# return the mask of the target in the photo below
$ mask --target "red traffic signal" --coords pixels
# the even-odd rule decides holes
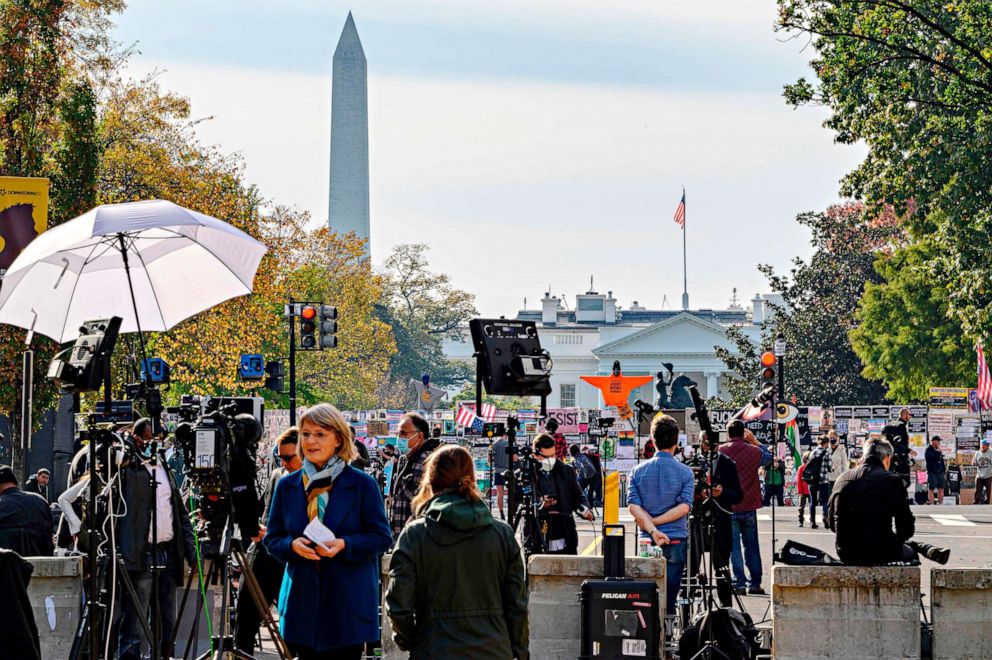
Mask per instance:
[[[308,304],[301,307],[299,315],[300,319],[300,348],[309,350],[317,348],[316,332],[317,326],[317,317],[318,311],[316,306]]]
[[[762,383],[762,388],[774,387],[775,385],[777,359],[773,351],[765,351],[760,357],[760,380]]]

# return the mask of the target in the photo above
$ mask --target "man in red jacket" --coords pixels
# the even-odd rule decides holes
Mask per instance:
[[[731,526],[732,537],[731,558],[735,588],[739,594],[745,593],[746,579],[744,570],[746,561],[749,584],[746,593],[760,595],[766,593],[761,586],[762,570],[758,535],[756,510],[762,507],[762,495],[758,472],[759,468],[771,460],[771,454],[744,425],[741,420],[735,420],[728,425],[727,431],[730,441],[718,450],[733,459],[736,465],[743,494],[741,501],[732,507]]]

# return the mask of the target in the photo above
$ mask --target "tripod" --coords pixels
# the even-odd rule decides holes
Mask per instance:
[[[526,559],[533,554],[539,554],[545,551],[544,535],[539,522],[534,494],[536,479],[533,461],[524,457],[525,464],[516,470],[518,463],[516,456],[522,452],[516,445],[516,433],[519,427],[519,421],[512,416],[507,419],[507,453],[510,468],[507,473],[507,508],[509,512],[509,523],[516,534],[522,520],[524,533],[523,546]],[[526,478],[521,480],[517,474],[523,475],[526,469]],[[520,489],[520,481],[525,481],[525,487]]]
[[[717,518],[720,514],[719,505],[711,489],[714,459],[711,454],[705,457],[710,464],[702,500],[697,502],[690,513],[687,555],[688,571],[682,582],[682,596],[678,618],[683,635],[693,622],[698,622],[700,639],[705,635],[706,639],[691,658],[710,660],[717,658],[733,660],[718,644],[714,632],[715,618],[729,605],[721,595],[719,607],[714,600],[714,591],[720,591],[719,581],[730,593],[730,597],[736,601],[738,611],[746,612],[742,600],[733,588],[730,572],[727,564],[729,547],[717,540]],[[705,565],[705,572],[699,572],[704,560],[703,555],[708,550],[710,555]]]
[[[211,564],[204,583],[199,584],[199,589],[205,589],[205,585],[219,581],[222,586],[220,627],[217,635],[211,636],[211,650],[199,656],[197,660],[220,660],[229,657],[253,660],[251,655],[236,648],[233,635],[228,632],[228,624],[235,610],[232,603],[230,578],[233,560],[237,560],[250,595],[266,628],[282,660],[290,660],[292,655],[285,641],[280,634],[250,563],[240,541],[233,539],[233,517],[230,511],[226,517],[219,547],[210,555]],[[186,660],[199,628],[199,616],[205,602],[197,597],[197,607],[183,656]],[[197,572],[191,572],[185,585],[177,620],[181,621],[192,587],[192,581]],[[174,644],[179,625],[174,628],[170,647]]]
[[[91,415],[89,428],[90,440],[89,458],[90,462],[89,507],[87,512],[88,524],[88,564],[90,575],[85,604],[69,655],[69,660],[79,660],[86,644],[89,660],[102,658],[100,641],[112,623],[108,616],[113,610],[113,596],[107,603],[108,584],[112,590],[116,585],[112,578],[117,579],[124,588],[136,613],[144,612],[122,556],[113,547],[110,554],[100,551],[100,530],[115,525],[112,503],[113,483],[119,475],[109,476],[113,468],[111,462],[114,451],[112,444],[107,444],[107,437],[96,429]],[[154,640],[153,631],[143,616],[138,618],[148,641]],[[106,485],[98,494],[102,469],[97,463],[98,456],[107,472]],[[104,444],[100,451],[95,447],[101,440]],[[115,539],[114,529],[110,529],[110,536]],[[112,560],[114,570],[107,572]]]
[[[698,503],[698,514],[694,517],[701,522],[698,533],[699,539],[707,539],[710,553],[705,584],[701,585],[703,613],[699,619],[701,628],[705,627],[707,639],[690,660],[734,659],[720,648],[715,638],[714,624],[715,615],[724,611],[714,606],[713,591],[716,587],[714,580],[714,567],[718,547],[716,543],[716,517],[720,511],[730,514],[720,506],[713,491],[721,485],[715,483],[716,463],[720,459],[717,450],[719,435],[713,430],[706,407],[695,385],[689,387],[696,418],[701,430],[700,455],[705,462],[705,468],[699,472],[694,471],[696,498],[703,498]],[[731,586],[729,571],[726,566],[726,557],[721,557],[721,577]],[[692,568],[694,555],[702,556],[702,549],[693,553],[691,544],[687,558]],[[740,598],[734,593],[740,613],[746,612]],[[690,544],[693,535],[690,530]]]

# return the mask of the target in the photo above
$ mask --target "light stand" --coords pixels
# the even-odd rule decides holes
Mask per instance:
[[[785,399],[784,382],[784,364],[787,346],[784,334],[779,332],[774,343],[774,352],[778,362],[778,384],[771,401],[771,408],[778,439],[775,445],[772,458],[772,464],[774,467],[779,442],[785,443],[785,425],[778,422],[777,413],[776,396]],[[776,498],[772,496],[772,533],[771,537],[772,551],[772,566],[776,564],[776,547],[777,543],[776,530]],[[785,482],[783,469],[781,476],[782,482],[781,486],[784,494]]]
[[[707,577],[706,584],[702,586],[704,607],[707,613],[700,624],[707,627],[708,639],[690,660],[712,660],[716,658],[732,660],[716,643],[714,629],[714,613],[722,610],[714,607],[713,591],[716,587],[714,580],[714,558],[717,553],[715,533],[717,512],[713,510],[720,507],[713,494],[717,446],[719,441],[718,433],[713,430],[706,407],[695,385],[690,385],[689,390],[695,411],[694,416],[705,438],[708,451],[702,451],[702,443],[699,454],[706,462],[706,496],[699,506],[699,511],[705,525],[709,544],[710,557],[707,567]],[[728,570],[725,564],[722,569],[725,579],[729,579]],[[737,598],[738,606],[741,612],[746,612],[741,601]],[[693,562],[693,555],[689,554],[687,559],[691,569]],[[723,565],[728,558],[720,558]],[[699,553],[700,560],[705,546]],[[690,527],[690,539],[693,531]]]
[[[99,497],[108,499],[102,509],[98,506],[98,492],[100,488],[97,446],[100,437],[91,414],[89,421],[89,445],[88,450],[89,486],[87,520],[88,539],[87,558],[89,573],[86,601],[69,655],[70,660],[77,660],[82,652],[84,637],[88,637],[88,659],[95,660],[101,657],[100,637],[108,623],[108,607],[101,600],[101,587],[105,578],[108,562],[115,562],[117,575],[137,613],[143,611],[121,555],[98,554],[100,519],[109,519],[112,526],[114,514],[112,498],[112,462],[116,453],[112,443],[102,448],[104,464],[107,469],[107,487]],[[103,385],[105,410],[111,410],[111,366],[110,359],[113,348],[112,342],[102,342],[94,359],[101,370]],[[144,617],[137,617],[148,640],[153,639],[153,632]],[[74,399],[78,402],[78,391]]]

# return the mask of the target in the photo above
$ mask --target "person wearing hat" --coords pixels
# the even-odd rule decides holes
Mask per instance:
[[[44,468],[40,468],[35,474],[28,478],[23,487],[23,491],[37,494],[44,498],[47,503],[49,499],[47,486],[50,479],[50,473],[48,469]]]
[[[990,499],[990,491],[992,491],[992,449],[990,449],[990,440],[984,437],[981,441],[980,450],[973,455],[972,465],[977,466],[975,499],[974,504],[988,504]]]
[[[23,557],[40,556],[52,556],[54,552],[53,533],[53,517],[47,502],[38,493],[29,493],[17,488],[18,481],[11,466],[0,466],[0,548],[14,551]]]

